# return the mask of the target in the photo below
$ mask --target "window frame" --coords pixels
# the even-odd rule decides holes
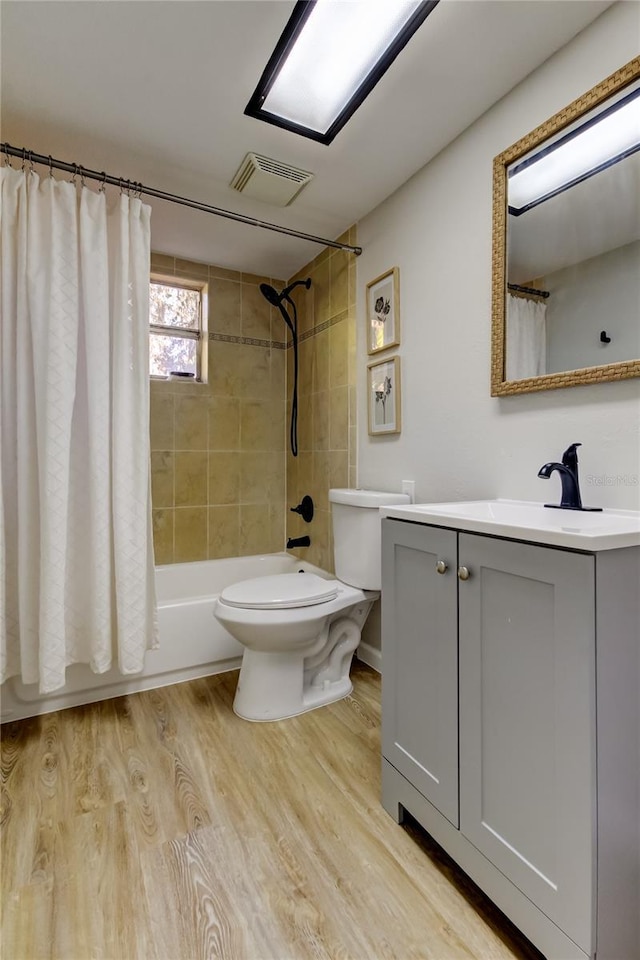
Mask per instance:
[[[208,281],[192,278],[178,277],[151,270],[149,284],[154,284],[197,291],[200,295],[199,326],[197,330],[189,328],[171,326],[162,324],[154,324],[149,321],[149,334],[175,338],[196,340],[196,367],[195,382],[207,383],[208,357]],[[150,379],[164,380],[169,378],[156,374],[150,374]]]

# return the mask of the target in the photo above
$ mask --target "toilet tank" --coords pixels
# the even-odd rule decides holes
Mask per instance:
[[[332,516],[335,574],[339,580],[352,586],[370,590],[381,590],[381,518],[379,512],[381,506],[408,503],[410,499],[406,494],[359,489],[343,489],[329,489]]]

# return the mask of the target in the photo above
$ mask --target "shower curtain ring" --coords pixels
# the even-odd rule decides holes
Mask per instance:
[[[24,172],[26,163],[27,156],[26,149],[22,147],[22,158],[21,171]]]
[[[30,149],[28,152],[29,170],[30,175],[35,173],[33,157],[33,153]]]
[[[79,165],[78,170],[79,170],[80,180],[81,187],[84,188],[85,186],[85,181],[84,170],[82,166],[83,165]]]
[[[102,179],[99,187],[99,191],[100,193],[104,193],[106,188],[106,174],[103,170],[102,173]]]
[[[53,160],[51,155],[48,155],[49,167],[49,176],[52,180],[53,176]]]

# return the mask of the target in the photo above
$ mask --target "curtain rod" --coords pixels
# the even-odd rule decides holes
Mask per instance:
[[[24,163],[45,165],[52,169],[56,169],[71,173],[83,179],[91,179],[118,187],[122,190],[130,190],[140,195],[145,195],[181,205],[246,224],[326,246],[351,252],[357,256],[362,253],[362,247],[343,243],[308,234],[286,227],[260,220],[143,185],[138,182],[89,169],[75,163],[69,163],[22,148],[17,148],[6,142],[0,144],[0,152],[9,157],[18,157]]]
[[[545,299],[550,296],[550,292],[526,286],[522,286],[517,284],[507,284],[508,289],[518,292],[532,295],[544,298]]]

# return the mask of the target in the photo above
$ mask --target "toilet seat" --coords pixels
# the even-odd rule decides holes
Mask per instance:
[[[290,609],[321,604],[333,599],[338,595],[337,581],[326,580],[310,573],[296,573],[260,577],[236,583],[224,589],[220,596],[220,602],[229,606],[248,609]]]

